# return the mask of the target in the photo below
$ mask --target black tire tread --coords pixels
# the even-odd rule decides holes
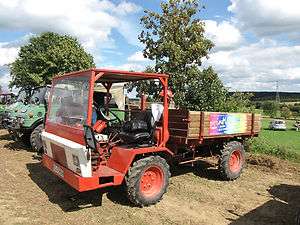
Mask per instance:
[[[236,179],[239,178],[245,165],[245,152],[244,147],[240,142],[236,141],[232,141],[225,144],[223,150],[222,148],[221,153],[219,165],[219,169],[221,177],[225,180],[227,180],[231,181]],[[241,152],[243,159],[242,167],[238,173],[234,174],[231,173],[228,165],[228,161],[231,154],[237,148],[241,149]]]
[[[38,138],[39,139],[40,139],[40,135],[42,130],[43,130],[44,126],[45,125],[41,124],[37,126],[32,132],[30,136],[30,143],[33,150],[39,153],[42,151],[43,146],[38,147],[36,142]]]
[[[125,178],[127,195],[128,199],[135,205],[141,207],[152,205],[158,202],[162,199],[163,194],[167,191],[167,188],[169,184],[169,179],[171,175],[169,166],[165,159],[159,156],[151,156],[144,158],[134,162],[130,169],[129,170]],[[141,174],[145,168],[153,163],[158,164],[160,164],[165,173],[165,177],[164,177],[166,184],[163,189],[159,198],[148,201],[146,201],[138,195],[139,191],[139,186],[138,188],[139,181]]]

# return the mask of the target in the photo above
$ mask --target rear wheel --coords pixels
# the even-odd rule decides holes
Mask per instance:
[[[233,141],[226,144],[221,152],[221,155],[219,165],[219,169],[222,177],[226,180],[234,180],[238,178],[241,175],[243,168],[245,164],[245,151],[243,146],[240,142],[236,141]]]
[[[30,142],[31,146],[33,149],[34,150],[39,153],[42,153],[43,149],[43,146],[41,137],[41,133],[44,127],[44,126],[45,125],[41,124],[37,126],[32,132],[30,136]]]
[[[169,180],[170,176],[169,166],[165,159],[158,156],[151,156],[146,158],[139,160],[133,163],[132,167],[130,168],[126,177],[126,183],[127,195],[129,199],[134,205],[142,207],[154,204],[160,201],[163,195],[166,191],[169,184]]]

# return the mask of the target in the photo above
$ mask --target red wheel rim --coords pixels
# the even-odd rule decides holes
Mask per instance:
[[[240,168],[241,170],[242,160],[243,160],[242,157],[240,150],[237,150],[233,151],[230,157],[229,161],[229,165],[230,171],[234,173],[239,172]]]
[[[164,178],[163,172],[160,167],[154,166],[152,166],[147,169],[146,169],[142,175],[140,182],[140,190],[143,195],[148,198],[156,196],[161,190],[163,185],[163,176]]]

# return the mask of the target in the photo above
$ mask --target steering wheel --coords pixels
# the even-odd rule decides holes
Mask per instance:
[[[118,121],[118,122],[121,126],[122,122],[121,119],[115,114],[117,113],[115,113],[109,109],[108,108],[108,112],[114,116],[116,118],[110,118],[110,117],[106,115],[106,110],[103,108],[99,108],[99,111],[101,115],[107,122],[111,122]]]

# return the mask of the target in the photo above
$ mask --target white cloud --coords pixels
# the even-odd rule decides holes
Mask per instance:
[[[0,0],[0,29],[29,31],[35,33],[46,31],[52,31],[60,33],[65,33],[73,35],[79,38],[87,49],[114,47],[114,41],[111,36],[112,29],[117,30],[130,44],[139,44],[134,32],[125,34],[124,27],[135,31],[136,26],[126,21],[130,15],[138,12],[141,8],[133,3],[123,1],[119,4],[115,4],[107,0],[98,1],[100,0],[42,0]]]
[[[19,47],[10,46],[9,43],[0,43],[0,66],[5,66],[3,65],[11,63],[16,59],[17,55],[18,57]]]
[[[148,59],[144,57],[142,52],[141,51],[137,51],[139,52],[136,52],[128,57],[128,61],[131,62],[145,62],[149,61]]]
[[[132,63],[126,63],[121,65],[115,66],[108,66],[108,68],[115,69],[123,70],[128,71],[133,71],[140,72],[144,70],[145,70],[145,66],[140,64]]]
[[[10,77],[9,68],[6,66],[0,66],[0,84],[2,88],[2,91],[7,92],[8,90],[8,86],[11,79]]]
[[[243,30],[247,30],[252,31],[260,37],[264,37],[283,34],[286,33],[290,34],[293,38],[300,38],[300,0],[278,0],[274,1],[268,0],[231,0],[231,5],[227,8],[231,12],[235,14],[233,19]]]
[[[211,54],[209,60],[204,64],[211,65],[219,72],[221,78],[226,86],[230,87],[235,90],[242,90],[244,91],[255,90],[274,91],[275,84],[276,80],[280,82],[281,91],[300,91],[300,46],[282,46],[273,41],[260,40],[260,42],[241,47],[237,49],[229,51],[221,51]]]
[[[206,20],[205,23],[205,33],[208,38],[214,42],[215,46],[215,50],[226,49],[231,49],[236,48],[243,42],[243,38],[242,35],[238,29],[231,23],[227,21],[223,21],[219,23],[215,21],[211,20]]]

